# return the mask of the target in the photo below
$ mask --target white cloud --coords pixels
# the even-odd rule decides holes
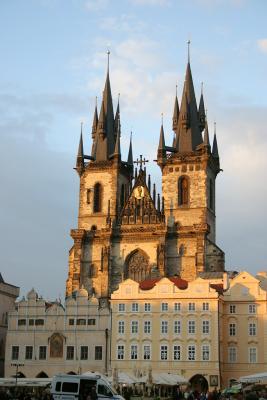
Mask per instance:
[[[145,23],[141,21],[135,17],[131,15],[122,14],[120,15],[115,17],[115,16],[104,17],[100,19],[99,26],[102,30],[108,30],[109,32],[114,31],[131,33],[136,32],[141,32],[145,26]]]
[[[88,0],[85,2],[85,6],[87,10],[92,11],[99,11],[104,9],[109,5],[110,1],[111,0]]]
[[[144,6],[165,6],[170,5],[170,0],[129,0],[134,4]]]
[[[264,39],[259,39],[257,42],[258,47],[261,52],[266,53],[267,53],[267,38],[262,38]]]
[[[160,46],[155,42],[145,37],[139,37],[124,40],[117,44],[111,46],[111,57],[110,61],[111,67],[111,82],[114,98],[119,91],[121,95],[121,104],[124,111],[140,116],[144,114],[149,113],[160,118],[161,111],[166,115],[172,111],[175,91],[175,87],[179,75],[177,71],[165,65],[165,60],[162,56]],[[93,93],[100,93],[103,89],[103,75],[96,74],[89,78],[88,86]],[[89,64],[91,70],[102,69],[106,61],[106,55],[103,53],[95,53]]]

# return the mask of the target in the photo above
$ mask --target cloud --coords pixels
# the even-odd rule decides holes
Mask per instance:
[[[264,39],[259,39],[257,42],[258,49],[263,53],[266,53],[267,55],[267,38],[262,38]]]
[[[167,6],[171,4],[170,0],[130,0],[133,4],[143,6]]]
[[[140,32],[144,29],[145,25],[145,23],[139,19],[132,15],[126,14],[122,14],[118,16],[110,16],[101,18],[99,24],[99,28],[103,30],[111,31],[116,32],[125,32],[129,33]]]
[[[88,0],[85,2],[85,6],[87,10],[93,12],[100,11],[106,9],[106,7],[110,4],[110,0]]]

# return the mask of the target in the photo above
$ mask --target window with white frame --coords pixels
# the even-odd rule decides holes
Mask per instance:
[[[174,311],[178,312],[181,311],[181,303],[176,303],[178,302],[174,303]]]
[[[146,320],[145,322],[144,320],[144,333],[149,334],[151,333],[151,321]]]
[[[163,334],[167,334],[168,332],[168,321],[164,320],[162,321],[161,322],[161,333]]]
[[[120,334],[124,334],[125,332],[125,322],[121,320],[119,320],[118,323],[118,333]]]
[[[207,302],[203,302],[202,306],[202,310],[204,311],[208,311],[209,309],[209,303]]]
[[[138,333],[138,321],[134,320],[135,321],[131,321],[131,333],[134,334]]]
[[[132,312],[138,312],[139,308],[139,307],[138,303],[132,303],[132,308],[131,306]]]
[[[202,323],[202,333],[205,334],[209,334],[210,332],[210,322],[207,320],[203,320]]]
[[[74,358],[74,346],[67,346],[66,351],[66,359],[69,360],[73,360]]]
[[[174,323],[174,333],[176,334],[180,334],[181,332],[181,321],[179,320],[175,320]]]
[[[88,346],[81,346],[80,349],[80,359],[83,360],[87,360],[88,358]]]
[[[124,358],[124,345],[118,345],[117,348],[117,359],[119,360],[123,360]]]
[[[231,363],[235,363],[237,360],[237,351],[236,347],[229,347],[228,352],[228,361]]]
[[[118,306],[118,311],[121,312],[125,312],[125,304],[123,303],[119,303]]]
[[[181,346],[179,345],[174,345],[173,350],[173,359],[176,361],[180,361],[181,359]]]
[[[188,348],[188,360],[191,361],[195,361],[196,359],[196,349],[195,345],[189,345]]]
[[[25,359],[28,360],[32,360],[33,356],[33,346],[26,346],[25,349]]]
[[[12,346],[12,350],[11,359],[14,360],[18,360],[19,358],[19,346]]]
[[[47,346],[39,346],[39,360],[46,360],[47,348]]]
[[[168,346],[166,345],[161,345],[160,348],[160,359],[163,360],[167,360],[168,358]]]
[[[248,308],[249,314],[256,314],[256,304],[249,304]]]
[[[162,312],[167,311],[168,311],[168,303],[164,302],[162,303],[161,304],[161,310]]]
[[[236,336],[236,324],[234,323],[230,323],[229,326],[229,335],[232,336]]]
[[[210,346],[208,345],[203,345],[202,348],[202,360],[205,361],[209,361],[210,359]]]
[[[144,345],[143,352],[144,360],[150,360],[151,358],[151,349],[150,345]]]
[[[144,311],[146,312],[150,312],[151,310],[151,303],[145,303],[144,306]]]
[[[188,306],[188,310],[191,311],[195,311],[195,303],[189,302]]]
[[[136,344],[132,345],[131,346],[131,360],[137,360],[138,358],[138,349]]]
[[[249,336],[256,336],[257,332],[256,331],[256,323],[252,322],[254,323],[249,323]]]
[[[257,348],[253,347],[250,347],[249,350],[249,363],[257,363]]]
[[[230,314],[235,314],[236,312],[236,305],[232,304],[229,305],[229,310]]]
[[[188,323],[188,333],[191,334],[195,334],[195,321],[193,320],[189,320]]]

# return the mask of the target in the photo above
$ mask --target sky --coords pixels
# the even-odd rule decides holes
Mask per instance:
[[[107,50],[110,50],[110,75],[114,106],[120,93],[123,159],[126,159],[131,131],[133,132],[133,150],[135,158],[142,154],[150,160],[148,169],[160,190],[160,171],[155,162],[162,112],[167,145],[172,143],[172,115],[176,85],[180,101],[187,60],[187,41],[191,40],[190,59],[196,95],[199,100],[202,82],[211,136],[215,120],[222,172],[217,178],[217,243],[226,253],[226,269],[246,270],[254,274],[258,271],[267,270],[267,214],[266,210],[267,132],[267,2],[263,0],[27,0],[2,1],[0,3],[0,179],[1,185],[0,208],[1,233],[0,250],[0,270],[5,281],[21,287],[21,295],[25,295],[33,287],[46,299],[64,298],[68,266],[68,253],[73,243],[68,232],[77,225],[79,179],[74,169],[82,120],[85,152],[89,153],[91,145],[91,128],[96,95],[100,103],[107,67]]]

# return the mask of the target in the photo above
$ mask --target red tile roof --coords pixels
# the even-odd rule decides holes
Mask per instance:
[[[223,284],[210,284],[210,287],[216,290],[219,294],[223,294]]]
[[[140,289],[145,290],[149,290],[153,288],[156,284],[158,282],[163,278],[153,278],[155,279],[150,279],[142,281],[139,285]],[[188,282],[178,277],[169,277],[168,279],[176,285],[176,287],[177,287],[182,290],[187,288],[188,286]]]

